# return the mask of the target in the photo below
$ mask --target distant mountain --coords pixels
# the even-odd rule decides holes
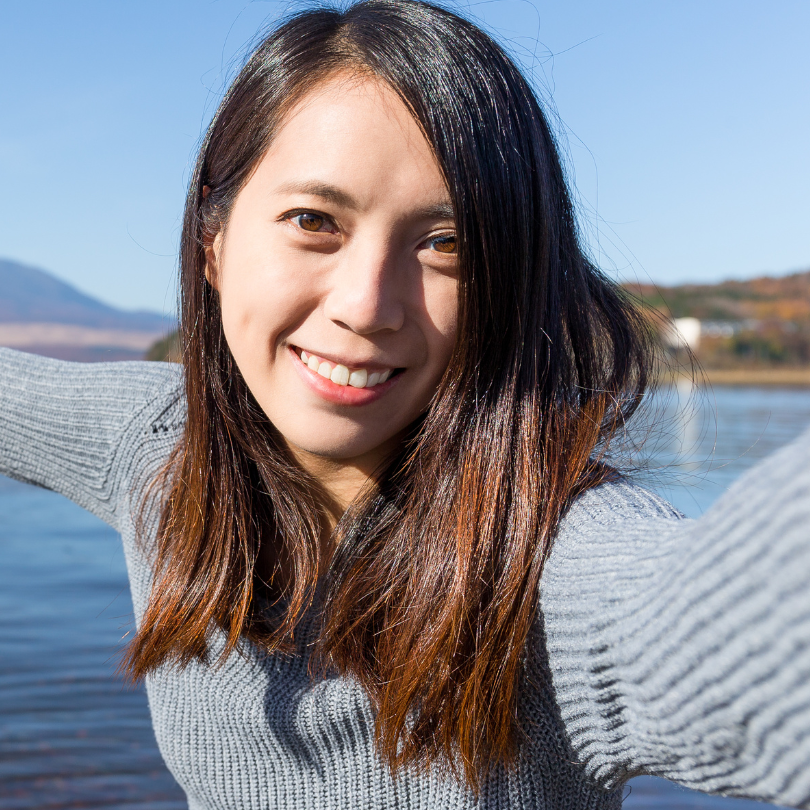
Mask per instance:
[[[12,261],[0,259],[0,345],[61,359],[83,361],[137,360],[142,358],[147,350],[176,326],[175,320],[153,312],[121,310],[103,303],[42,270]]]
[[[173,327],[173,321],[159,314],[146,311],[126,311],[105,304],[87,295],[43,270],[0,258],[0,323],[67,324],[109,330],[122,330],[140,332],[164,333]]]

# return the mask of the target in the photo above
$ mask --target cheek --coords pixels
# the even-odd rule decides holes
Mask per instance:
[[[265,297],[261,288],[257,289],[256,285],[241,286],[235,281],[221,289],[220,298],[223,330],[226,340],[237,363],[244,372],[248,372],[249,368],[258,364],[265,364],[269,358],[269,351],[274,333],[278,326],[273,315],[274,309],[263,304]],[[246,294],[247,289],[252,290],[252,294]]]
[[[431,282],[425,289],[425,300],[427,317],[429,324],[427,328],[428,336],[436,363],[441,366],[442,373],[449,362],[456,340],[458,325],[458,281],[454,278],[441,276]]]
[[[305,272],[285,261],[283,255],[270,263],[266,258],[230,255],[224,260],[220,296],[223,327],[227,341],[238,364],[270,360],[280,338],[306,317],[313,307],[312,285],[305,283]]]
[[[237,199],[219,254],[219,270],[217,277],[223,327],[227,341],[238,364],[267,360],[280,333],[294,321],[305,306],[310,285],[302,282],[306,274],[295,256],[286,251],[275,226],[263,213],[265,206],[250,196],[248,186]]]

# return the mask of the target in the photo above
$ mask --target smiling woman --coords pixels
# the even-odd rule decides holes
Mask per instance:
[[[514,63],[480,29],[446,10],[414,0],[366,0],[341,11],[317,8],[294,16],[264,39],[230,88],[205,137],[188,193],[180,257],[182,370],[151,364],[78,366],[2,351],[2,472],[56,489],[113,524],[123,535],[138,626],[124,666],[146,682],[160,752],[188,795],[189,807],[509,807],[619,809],[624,781],[643,772],[701,789],[810,807],[810,615],[803,592],[810,572],[810,472],[805,464],[810,434],[752,473],[705,518],[694,523],[625,478],[608,463],[643,398],[656,355],[646,324],[632,303],[582,252],[556,147],[540,105]]]

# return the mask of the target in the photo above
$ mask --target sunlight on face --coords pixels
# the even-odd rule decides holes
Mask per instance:
[[[305,96],[291,112],[258,167],[238,195],[224,234],[219,234],[209,255],[208,275],[220,293],[224,333],[236,363],[261,407],[293,449],[333,459],[382,458],[399,435],[427,406],[448,363],[456,335],[458,282],[453,213],[444,180],[428,143],[404,105],[388,87],[372,79],[341,76],[330,79]]]

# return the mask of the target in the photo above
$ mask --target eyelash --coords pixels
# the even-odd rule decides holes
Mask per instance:
[[[456,240],[456,236],[453,232],[448,234],[444,234],[430,238],[425,242],[428,244],[439,242],[443,240],[452,240],[455,244]],[[454,244],[454,250],[450,251],[442,251],[436,250],[435,252],[445,255],[456,255],[457,251],[457,245]]]
[[[307,210],[296,210],[284,214],[282,218],[292,222],[297,219],[304,216],[310,216],[319,218],[323,220],[324,224],[329,223],[334,227],[334,222],[326,215],[315,211]],[[320,231],[309,231],[298,224],[297,227],[301,230],[310,233],[317,233]]]
[[[311,210],[299,210],[301,209],[288,212],[282,215],[281,219],[293,222],[297,219],[303,216],[312,216],[323,220],[324,224],[328,223],[335,227],[334,221],[327,215]],[[455,233],[447,233],[433,236],[423,242],[427,245],[450,238],[455,239]],[[297,224],[297,227],[301,230],[308,233],[317,233],[321,232],[320,230],[310,231]],[[444,255],[455,255],[456,251],[451,252],[437,251],[434,252]]]

